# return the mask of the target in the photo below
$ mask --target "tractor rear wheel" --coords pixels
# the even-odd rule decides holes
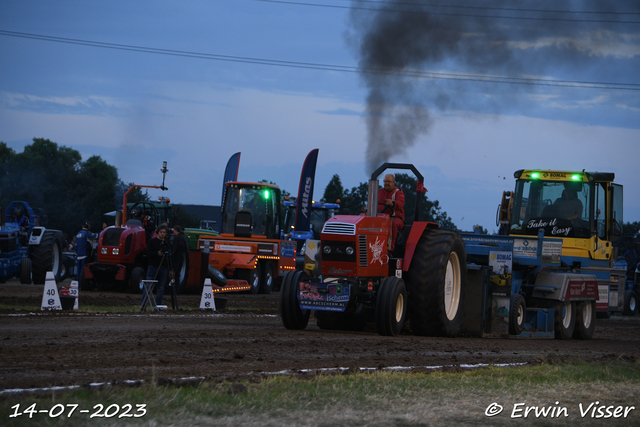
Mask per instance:
[[[566,303],[561,303],[556,305],[554,316],[555,338],[560,339],[567,340],[571,339],[575,328],[576,311],[572,302],[568,302]]]
[[[576,303],[576,316],[575,327],[573,337],[577,339],[588,340],[592,338],[595,329],[596,301],[584,301]]]
[[[32,266],[31,261],[29,258],[24,258],[21,260],[20,277],[20,283],[23,284],[31,284],[31,270]]]
[[[455,337],[462,327],[467,281],[466,254],[461,236],[457,233],[452,231],[436,229],[426,229],[420,238],[411,262],[407,284],[408,292],[410,296],[408,303],[408,313],[412,331],[417,335]]]
[[[283,279],[280,302],[280,307],[281,317],[285,328],[299,330],[305,329],[308,323],[311,310],[301,310],[298,298],[299,281],[307,276],[301,271],[297,271],[293,270],[286,273]]]
[[[386,336],[397,336],[402,328],[406,317],[407,307],[407,293],[405,284],[403,280],[394,276],[383,278],[376,301],[375,319],[377,332],[381,335]]]
[[[46,279],[46,273],[51,270],[58,281],[60,277],[62,257],[61,241],[57,234],[52,231],[45,231],[43,236],[39,245],[30,246],[30,257],[32,264],[32,276],[34,284],[44,284]]]
[[[520,294],[514,294],[511,298],[511,302],[509,312],[509,335],[520,335],[524,331],[524,327],[526,310],[526,306],[524,297]]]

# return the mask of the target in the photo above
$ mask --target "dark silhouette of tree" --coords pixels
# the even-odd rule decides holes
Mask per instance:
[[[323,195],[323,199],[328,203],[336,203],[339,199],[341,203],[344,196],[344,189],[338,174],[334,174],[326,187]]]

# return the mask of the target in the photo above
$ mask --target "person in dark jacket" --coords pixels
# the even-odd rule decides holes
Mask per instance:
[[[180,283],[180,273],[183,267],[183,263],[184,261],[185,273],[185,280],[188,273],[189,267],[189,252],[188,243],[181,226],[175,225],[173,229],[174,236],[172,246],[173,250],[172,267],[175,275],[175,279],[177,288],[176,289],[178,293],[182,293],[184,290],[184,283]]]
[[[166,225],[160,225],[156,231],[157,237],[152,238],[147,244],[148,267],[146,276],[146,280],[158,280],[155,287],[156,293],[156,305],[162,305],[164,294],[164,289],[169,276],[172,254],[170,241],[167,237],[168,229]],[[146,308],[146,301],[148,301],[148,296],[144,290],[142,300],[143,309]]]
[[[75,237],[75,249],[77,257],[76,262],[77,280],[80,285],[82,278],[82,271],[88,259],[91,252],[91,243],[88,239],[95,239],[99,236],[89,230],[91,225],[86,219],[82,224],[82,228]]]

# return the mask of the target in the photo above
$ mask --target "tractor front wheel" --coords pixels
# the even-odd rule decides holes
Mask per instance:
[[[31,284],[31,260],[28,258],[24,258],[21,260],[20,279],[20,283],[23,284]]]
[[[302,271],[289,271],[284,275],[281,292],[280,305],[281,318],[286,329],[300,330],[305,329],[308,323],[310,315],[310,310],[302,310],[299,304],[298,295],[299,283],[301,279],[306,277]]]
[[[407,311],[407,293],[405,284],[403,280],[394,276],[383,278],[376,301],[375,319],[377,332],[381,335],[386,336],[397,336],[400,332],[404,323]]]

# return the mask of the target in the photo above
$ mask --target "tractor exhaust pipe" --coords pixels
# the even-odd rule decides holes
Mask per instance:
[[[378,213],[378,193],[379,181],[376,179],[370,179],[369,184],[368,203],[367,216],[373,217],[377,217]]]

